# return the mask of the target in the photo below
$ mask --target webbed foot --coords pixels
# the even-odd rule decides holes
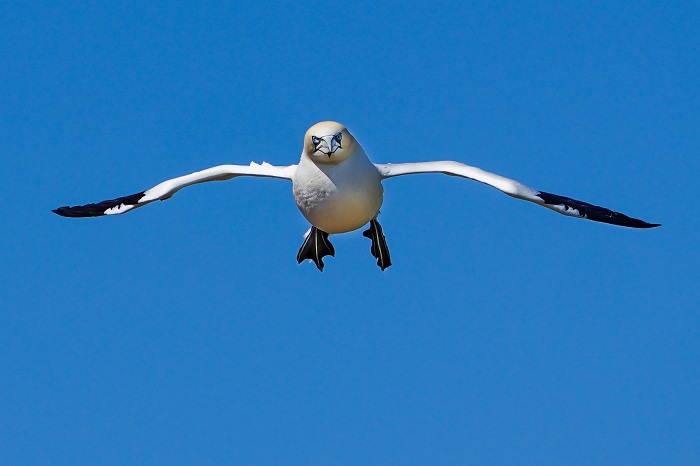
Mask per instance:
[[[382,228],[377,219],[370,220],[370,228],[363,232],[363,236],[370,238],[372,242],[371,249],[371,253],[377,260],[377,264],[381,269],[382,271],[392,265],[391,262],[390,255]]]
[[[298,253],[297,258],[298,263],[301,263],[303,260],[308,259],[312,260],[320,271],[323,271],[324,265],[322,258],[327,255],[334,256],[335,254],[334,248],[328,238],[329,234],[312,226],[309,234],[306,238]]]

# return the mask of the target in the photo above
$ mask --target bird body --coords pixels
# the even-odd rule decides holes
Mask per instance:
[[[398,176],[425,173],[440,173],[474,180],[493,187],[512,197],[538,204],[565,215],[634,228],[649,228],[658,226],[605,208],[567,197],[536,190],[514,180],[454,161],[437,161],[391,164],[372,164],[362,147],[342,124],[326,121],[313,125],[304,135],[304,146],[299,164],[279,167],[268,164],[222,165],[165,181],[145,191],[97,203],[71,207],[66,206],[53,210],[56,214],[67,217],[88,217],[121,214],[158,200],[167,200],[182,188],[202,182],[226,180],[240,176],[268,177],[291,180],[295,201],[302,214],[312,225],[297,256],[299,264],[306,259],[312,260],[320,270],[324,270],[323,256],[336,254],[328,238],[329,235],[354,231],[369,223],[369,229],[362,233],[372,241],[371,251],[382,271],[390,266],[391,261],[383,230],[377,219],[383,200],[382,180]]]
[[[354,148],[354,154],[337,164],[316,164],[307,154],[303,154],[292,179],[295,201],[303,216],[313,225],[322,230],[331,234],[343,233],[359,229],[377,216],[383,201],[383,188],[380,173],[367,157],[363,148],[358,143]]]

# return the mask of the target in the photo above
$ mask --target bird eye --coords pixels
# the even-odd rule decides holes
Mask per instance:
[[[335,134],[334,138],[336,142],[340,143],[342,139],[342,133],[338,132],[340,133]]]
[[[321,141],[320,138],[317,137],[312,135],[311,138],[312,142],[314,145],[318,145],[320,142]]]

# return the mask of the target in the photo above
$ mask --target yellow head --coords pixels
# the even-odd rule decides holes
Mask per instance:
[[[331,121],[324,121],[313,125],[306,133],[304,137],[304,153],[315,163],[336,164],[344,160],[354,152],[357,142],[345,127],[339,123]]]

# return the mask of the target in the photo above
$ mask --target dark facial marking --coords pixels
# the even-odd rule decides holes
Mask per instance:
[[[331,156],[336,151],[342,148],[341,139],[342,141],[342,133],[340,132],[333,135],[328,135],[319,137],[312,135],[311,140],[314,146],[314,152],[320,152],[325,155]]]

